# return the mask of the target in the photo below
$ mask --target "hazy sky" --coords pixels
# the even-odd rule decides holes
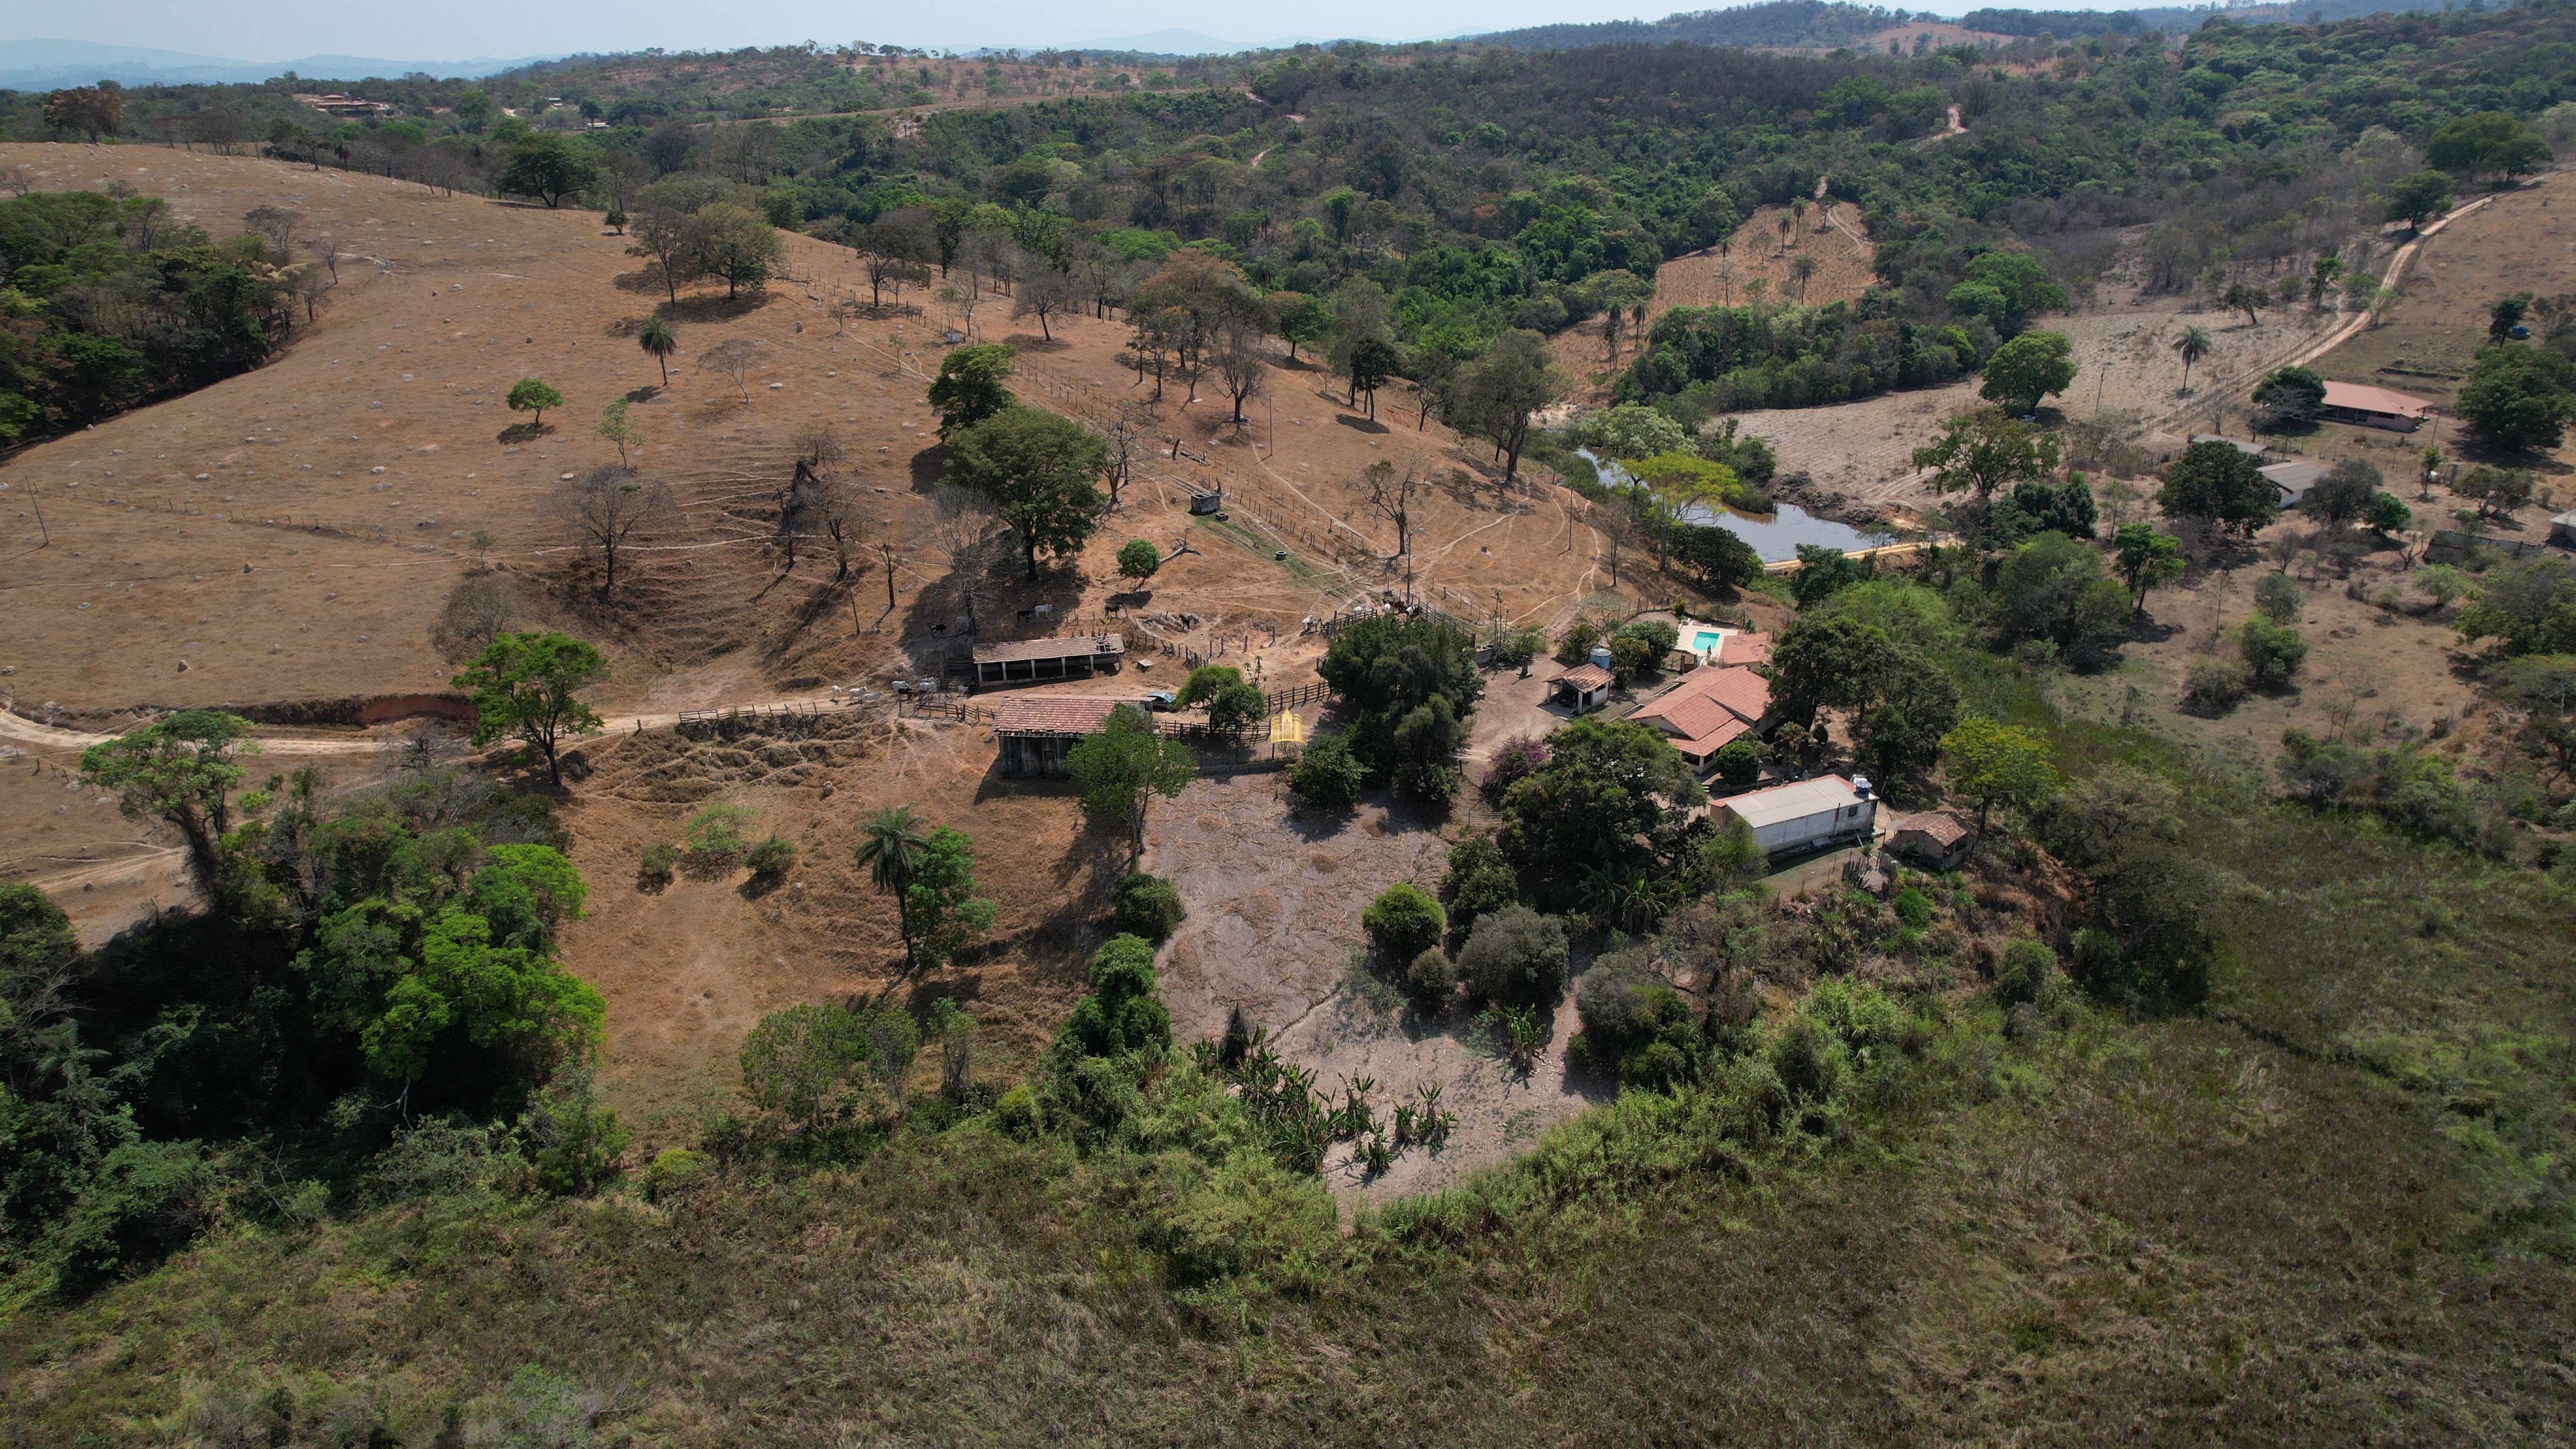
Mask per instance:
[[[734,5],[657,0],[560,0],[536,4],[486,0],[413,0],[406,4],[273,0],[263,4],[209,4],[202,0],[0,0],[0,37],[81,40],[262,61],[317,54],[440,60],[664,47],[710,49],[816,40],[827,45],[852,41],[954,47],[1061,44],[1179,27],[1246,43],[1299,34],[1407,39],[1553,22],[1658,17],[1673,10],[1705,8],[1707,0],[1641,7],[1629,0],[1422,0],[1400,7],[1360,0],[1309,0],[1301,5],[1249,9],[1142,0],[1084,7],[1030,0],[949,0],[945,3],[865,6],[794,0]],[[2051,0],[2101,9],[2100,0]],[[1983,0],[1942,7],[1961,13]]]

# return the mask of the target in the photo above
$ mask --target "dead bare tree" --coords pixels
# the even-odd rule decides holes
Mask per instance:
[[[1130,480],[1133,463],[1152,449],[1151,439],[1155,434],[1153,413],[1149,407],[1139,402],[1127,401],[1120,404],[1115,415],[1102,431],[1109,448],[1106,469],[1112,511],[1118,506],[1121,491]]]
[[[1007,538],[1008,528],[982,491],[960,485],[941,485],[932,491],[933,514],[929,530],[929,543],[947,565],[952,586],[965,604],[970,628],[974,627],[974,601],[985,594],[981,586],[989,567]]]
[[[1429,491],[1430,481],[1409,466],[1399,474],[1392,460],[1380,459],[1366,468],[1363,479],[1369,506],[1395,524],[1399,535],[1397,555],[1410,557],[1409,511],[1411,502]]]
[[[793,477],[779,499],[779,538],[786,554],[786,571],[794,571],[799,541],[811,537],[823,538],[832,548],[836,564],[835,584],[846,578],[863,529],[858,494],[839,473],[847,453],[836,431],[827,425],[814,425],[800,430],[795,439],[797,455]]]
[[[303,213],[290,208],[262,205],[246,213],[243,218],[244,229],[269,241],[280,253],[290,255],[293,231],[303,219]]]
[[[673,506],[670,491],[661,483],[634,476],[620,465],[604,465],[584,472],[549,495],[543,506],[543,513],[564,523],[584,552],[598,552],[603,562],[604,576],[600,596],[605,600],[613,595],[619,558],[626,550],[632,534]]]
[[[700,355],[701,366],[713,369],[733,380],[744,402],[748,403],[747,376],[758,361],[758,344],[749,338],[732,338],[717,344]]]
[[[1238,319],[1228,319],[1220,325],[1210,360],[1222,388],[1232,402],[1232,425],[1239,429],[1244,425],[1244,404],[1264,390],[1270,371],[1260,349],[1261,332],[1250,324]]]
[[[1049,318],[1080,311],[1082,302],[1081,285],[1069,274],[1041,264],[1020,285],[1012,307],[1013,320],[1034,315],[1040,322],[1043,339],[1052,341]]]

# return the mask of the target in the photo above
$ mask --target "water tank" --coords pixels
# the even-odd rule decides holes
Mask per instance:
[[[1611,649],[1606,646],[1595,646],[1590,653],[1590,662],[1605,671],[1611,669],[1613,657]]]
[[[1872,782],[1864,775],[1853,775],[1851,779],[1851,785],[1857,797],[1865,800],[1870,798],[1873,789]]]

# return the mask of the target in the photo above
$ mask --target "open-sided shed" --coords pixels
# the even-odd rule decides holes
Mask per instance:
[[[972,649],[974,680],[978,686],[1055,681],[1116,672],[1123,661],[1123,635],[1103,634],[979,644]]]

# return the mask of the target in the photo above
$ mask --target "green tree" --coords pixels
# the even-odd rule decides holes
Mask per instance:
[[[501,634],[450,681],[469,693],[478,718],[471,740],[477,747],[514,733],[544,756],[552,783],[561,788],[560,752],[568,738],[599,732],[600,718],[576,693],[609,677],[609,664],[597,649],[586,642],[551,630]]]
[[[1835,612],[1800,614],[1774,640],[1770,663],[1773,706],[1782,720],[1813,732],[1818,712],[1825,707],[1860,712],[1874,702],[1885,681],[1907,664],[1907,653],[1884,627]]]
[[[908,963],[935,970],[945,965],[961,950],[992,928],[995,918],[994,902],[978,894],[972,839],[954,828],[942,826],[932,830],[924,840],[902,891],[900,912]]]
[[[940,413],[939,437],[949,440],[955,433],[996,416],[1015,404],[1006,382],[1013,374],[1014,350],[1004,344],[981,344],[958,347],[945,354],[928,391],[928,401]]]
[[[1472,998],[1504,1006],[1548,1007],[1560,1000],[1570,967],[1570,946],[1563,922],[1515,901],[1478,917],[1459,955],[1459,973]]]
[[[2135,617],[2144,618],[2144,599],[2150,590],[2181,577],[2186,569],[2179,541],[2142,523],[2123,524],[2114,534],[2114,569],[2133,592]]]
[[[2481,349],[2454,404],[2460,417],[2488,443],[2499,448],[2532,450],[2557,447],[2569,419],[2576,416],[2576,362],[2550,348],[2509,343]]]
[[[2312,369],[2301,366],[2285,366],[2270,373],[2257,384],[2252,393],[2252,400],[2265,409],[2279,422],[2307,421],[2315,418],[2322,407],[2325,387],[2323,379]]]
[[[2044,396],[2063,393],[2076,377],[2070,340],[2061,333],[2023,332],[2004,344],[1987,360],[1980,396],[2014,413],[2034,412]]]
[[[1115,556],[1119,575],[1140,586],[1157,574],[1162,562],[1160,551],[1153,543],[1143,539],[1132,539],[1122,545]]]
[[[2288,626],[2297,623],[2304,608],[2304,595],[2298,584],[2285,573],[2266,573],[2258,580],[2254,592],[2255,609],[2275,625]]]
[[[1936,440],[1912,451],[1913,466],[1931,470],[1934,490],[1943,494],[1972,489],[1981,505],[1996,487],[2047,477],[2056,467],[2060,458],[2056,438],[1995,408],[1951,415]]]
[[[1131,873],[1121,880],[1115,895],[1114,922],[1119,933],[1136,935],[1157,942],[1167,939],[1186,917],[1185,905],[1176,887],[1170,881],[1141,873]]]
[[[2429,166],[2469,178],[2492,176],[2505,180],[2537,170],[2553,158],[2550,146],[2511,112],[2497,110],[2456,118],[2437,128],[2426,145],[2425,157]]]
[[[589,159],[559,135],[533,134],[511,149],[494,183],[500,192],[537,197],[550,209],[558,207],[563,197],[590,186],[598,171]]]
[[[1308,742],[1295,765],[1289,770],[1289,784],[1303,802],[1329,810],[1346,810],[1355,802],[1366,777],[1365,767],[1353,756],[1344,732],[1319,733]]]
[[[1472,366],[1460,389],[1464,415],[1502,450],[1506,464],[1504,486],[1512,484],[1533,417],[1561,400],[1571,388],[1571,382],[1555,365],[1544,338],[1534,330],[1514,329],[1495,339]]]
[[[1579,868],[1633,860],[1641,838],[1651,839],[1666,829],[1675,815],[1705,801],[1707,795],[1692,770],[1661,732],[1643,724],[1586,717],[1559,727],[1547,737],[1547,763],[1503,792],[1501,843],[1507,855],[1526,869],[1567,878]]]
[[[1758,781],[1763,763],[1763,751],[1760,742],[1749,735],[1730,742],[1717,751],[1714,760],[1718,775],[1728,787],[1738,790],[1748,789]]]
[[[737,1056],[744,1088],[757,1106],[801,1122],[809,1131],[820,1127],[826,1106],[857,1061],[859,1045],[852,1013],[837,1006],[801,1003],[763,1017],[747,1036]]]
[[[1366,416],[1375,419],[1375,394],[1403,363],[1401,356],[1392,343],[1377,336],[1363,336],[1351,345],[1344,360],[1344,371],[1350,386],[1351,405],[1358,406],[1366,399]]]
[[[1463,771],[1461,761],[1471,733],[1446,695],[1434,694],[1395,722],[1392,734],[1393,755],[1392,782],[1398,792],[1429,803],[1444,802],[1453,794]]]
[[[2105,574],[2102,552],[2089,541],[2079,541],[2048,531],[2018,547],[1997,570],[1993,599],[1997,624],[2008,639],[2047,639],[2078,664],[2088,665],[2124,633],[2131,611],[2121,608],[2125,590]]]
[[[2388,220],[2405,222],[2411,230],[2420,230],[2425,222],[2444,213],[2449,207],[2453,186],[2452,178],[2438,170],[2425,170],[2401,178],[2389,184],[2386,195],[2385,215]]]
[[[2285,688],[2303,662],[2308,650],[2308,644],[2297,631],[2258,616],[2246,619],[2238,630],[2239,650],[2256,683],[2271,690]]]
[[[1590,449],[1596,456],[1623,463],[1668,454],[1683,454],[1692,440],[1682,426],[1657,409],[1628,402],[1586,415],[1571,428],[1569,438],[1576,446]]]
[[[2133,1010],[2158,1011],[2187,1010],[2205,1000],[2216,941],[2204,922],[2204,910],[2219,897],[2220,885],[2199,863],[2171,854],[2155,854],[2130,862],[2108,876],[2089,906],[2092,923],[2077,931],[2070,963],[2072,975],[2095,996]]]
[[[1189,751],[1180,741],[1162,739],[1149,718],[1133,706],[1123,704],[1112,710],[1100,728],[1074,745],[1067,755],[1067,764],[1080,795],[1081,808],[1094,819],[1119,821],[1127,826],[1135,856],[1141,857],[1147,808],[1153,795],[1176,798],[1197,775]]]
[[[892,1098],[898,1116],[907,1109],[909,1077],[921,1045],[920,1029],[909,1011],[896,1002],[882,1000],[853,1014],[853,1025],[860,1049],[860,1056]]]
[[[1389,885],[1362,913],[1362,925],[1372,944],[1391,962],[1405,963],[1439,943],[1446,930],[1446,920],[1439,905],[1419,889],[1405,882]]]
[[[1683,525],[1670,530],[1670,551],[1673,561],[1690,574],[1702,588],[1721,597],[1728,597],[1766,574],[1763,561],[1752,546],[1735,533],[1722,527]]]
[[[83,750],[81,776],[89,785],[118,794],[120,813],[129,819],[156,818],[175,828],[184,844],[192,880],[208,905],[219,908],[231,902],[224,839],[231,827],[231,795],[245,774],[237,758],[259,751],[256,742],[248,740],[249,721],[220,711],[182,711]]]
[[[2276,484],[2261,474],[2255,460],[2232,444],[2223,441],[2194,442],[2166,469],[2157,504],[2168,518],[2188,518],[2216,528],[2236,530],[2249,537],[2278,516],[2281,495]]]
[[[1059,1031],[1051,1054],[1062,1064],[1081,1058],[1117,1058],[1131,1053],[1165,1051],[1171,1044],[1170,1016],[1159,991],[1152,943],[1132,935],[1118,935],[1102,946],[1091,961],[1088,974],[1090,991],[1077,1001]]]
[[[1981,715],[1970,715],[1940,740],[1952,787],[1979,801],[1979,833],[1985,833],[1991,808],[1996,803],[2033,803],[2055,789],[2056,779],[2046,740],[2034,731],[2000,724]]]
[[[2188,391],[2188,378],[2191,368],[2209,355],[2215,349],[2212,339],[2206,330],[2196,325],[2187,325],[2173,344],[2173,349],[2183,362],[2183,389]]]
[[[619,451],[621,465],[628,465],[628,448],[641,448],[645,440],[642,429],[629,418],[630,401],[622,396],[611,401],[604,410],[600,422],[594,430],[594,436],[613,443]]]
[[[537,376],[523,378],[513,385],[506,398],[506,406],[513,412],[532,412],[532,425],[542,428],[542,413],[546,408],[563,406],[564,396]]]
[[[655,360],[661,371],[662,385],[668,386],[668,358],[678,350],[676,330],[665,320],[657,316],[647,318],[639,327],[636,334],[639,347]]]
[[[1266,718],[1266,699],[1260,690],[1244,681],[1239,670],[1231,666],[1204,665],[1194,669],[1176,698],[1176,705],[1184,708],[1203,702],[1207,705],[1209,727],[1219,730],[1241,730]]]
[[[1106,442],[1074,422],[1049,412],[1014,404],[951,435],[946,481],[980,491],[1020,536],[1028,578],[1037,578],[1037,555],[1042,549],[1062,560],[1079,552],[1108,510],[1108,499],[1096,485],[1109,458]]]

